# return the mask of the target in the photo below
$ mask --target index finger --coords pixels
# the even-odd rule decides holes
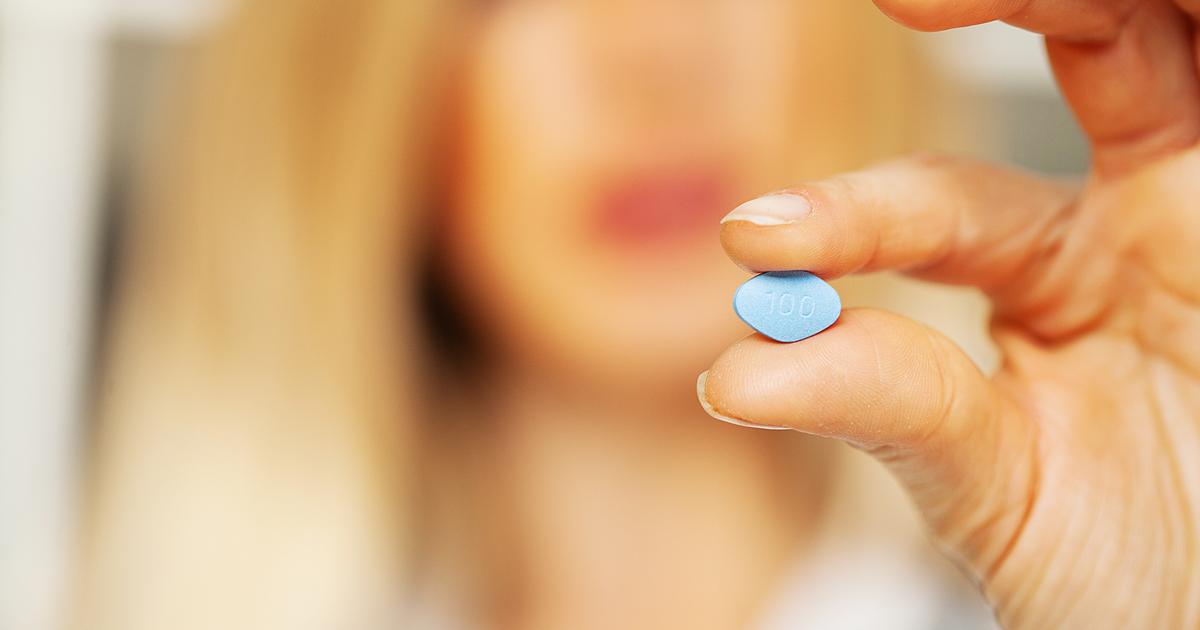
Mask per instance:
[[[1041,251],[1052,249],[1070,215],[1073,187],[1020,172],[962,158],[925,155],[906,158],[830,179],[796,186],[780,194],[770,195],[745,203],[722,220],[721,242],[732,259],[751,271],[803,269],[827,279],[858,272],[901,270],[937,281],[991,288],[1005,284]]]

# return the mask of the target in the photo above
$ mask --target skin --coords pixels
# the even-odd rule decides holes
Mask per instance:
[[[470,425],[481,445],[471,463],[483,493],[469,522],[486,524],[474,536],[497,568],[484,596],[498,603],[483,622],[490,627],[582,628],[744,628],[758,615],[781,574],[794,560],[821,489],[791,480],[823,478],[795,470],[827,467],[826,448],[809,439],[786,443],[716,423],[698,423],[691,383],[710,358],[746,330],[729,309],[729,296],[746,273],[729,264],[711,229],[726,210],[761,189],[807,172],[829,172],[831,151],[823,143],[841,136],[820,107],[803,98],[810,81],[835,95],[851,87],[830,79],[819,62],[845,44],[826,33],[831,2],[806,4],[783,0],[716,0],[699,4],[678,0],[501,1],[488,3],[472,23],[455,104],[458,116],[447,213],[440,215],[443,263],[451,269],[458,301],[490,349],[491,369],[470,385],[472,400],[486,401],[487,419]],[[712,166],[723,170],[729,195],[685,227],[644,241],[611,239],[594,229],[598,194],[613,181]],[[791,138],[816,136],[801,160]]]
[[[1001,19],[1043,34],[1060,86],[1092,143],[1095,164],[1084,186],[1073,188],[1019,172],[960,159],[920,156],[793,188],[813,206],[810,214],[772,227],[738,219],[724,224],[720,238],[733,261],[753,270],[808,269],[825,278],[869,270],[896,269],[936,281],[977,286],[990,296],[995,310],[992,333],[1004,360],[996,375],[987,378],[944,336],[907,319],[871,309],[848,309],[832,329],[790,346],[754,335],[735,344],[717,359],[703,380],[702,401],[717,416],[843,440],[881,459],[906,486],[940,544],[978,578],[1005,628],[1180,628],[1200,626],[1200,255],[1200,148],[1200,95],[1195,28],[1200,2],[1062,0],[878,0],[882,11],[915,29],[936,30]]]
[[[463,314],[482,335],[491,363],[465,392],[486,406],[486,419],[468,424],[479,448],[461,448],[472,457],[455,471],[469,470],[481,492],[464,523],[479,524],[475,542],[497,568],[483,579],[494,603],[482,625],[513,628],[727,628],[753,625],[811,533],[830,473],[833,446],[797,435],[790,440],[702,421],[691,390],[695,375],[716,353],[747,330],[731,311],[729,297],[747,273],[729,264],[712,230],[726,210],[759,191],[802,176],[826,174],[859,157],[858,135],[874,135],[875,101],[850,49],[858,45],[839,34],[889,25],[868,6],[850,9],[840,1],[742,0],[500,0],[481,4],[471,23],[459,25],[467,44],[454,96],[455,126],[438,248]],[[688,208],[699,220],[647,239],[612,239],[595,229],[598,193],[616,181],[713,166],[723,171],[728,191],[713,208]]]

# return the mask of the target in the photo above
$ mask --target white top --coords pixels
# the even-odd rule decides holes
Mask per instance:
[[[955,584],[951,575],[942,574],[913,554],[878,545],[864,547],[843,544],[825,547],[805,557],[784,580],[756,627],[760,630],[987,630],[999,629],[991,612],[981,596],[962,583]]]
[[[847,540],[844,544],[828,545],[804,556],[783,581],[753,628],[759,630],[1000,630],[981,596],[967,587],[930,564],[926,555],[883,545],[858,546]],[[479,626],[462,617],[451,602],[427,593],[411,601],[400,627],[422,630],[476,630]]]

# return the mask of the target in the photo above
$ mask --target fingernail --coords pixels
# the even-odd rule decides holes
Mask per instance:
[[[705,412],[712,417],[723,422],[739,426],[758,429],[773,430],[786,430],[790,427],[772,426],[752,423],[722,415],[716,411],[708,401],[706,395],[706,386],[708,370],[700,374],[697,380],[697,395],[700,403]]]
[[[744,221],[762,226],[770,226],[787,224],[801,219],[811,213],[812,207],[809,201],[800,194],[777,193],[757,198],[744,203],[736,208],[722,219],[721,223],[736,221]]]

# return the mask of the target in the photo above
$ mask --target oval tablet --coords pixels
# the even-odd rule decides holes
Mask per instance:
[[[743,321],[762,334],[775,340],[783,342],[793,342],[801,340],[820,332],[834,323],[839,317],[841,310],[841,301],[835,289],[823,280],[805,271],[785,271],[760,274],[743,283],[737,290],[734,297],[734,310]]]

